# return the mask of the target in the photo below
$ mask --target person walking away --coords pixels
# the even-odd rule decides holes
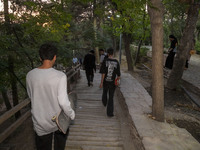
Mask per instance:
[[[100,50],[100,69],[99,70],[101,70],[102,62],[103,64],[104,59],[108,58],[107,54],[105,53],[104,49],[100,49],[99,52]],[[100,72],[101,72],[102,71],[100,71]]]
[[[77,57],[74,56],[72,60],[73,62],[73,66],[76,66],[78,64],[78,60]]]
[[[107,116],[109,117],[113,117],[114,115],[114,104],[113,100],[115,88],[116,88],[115,82],[116,78],[118,81],[120,78],[121,73],[120,72],[120,66],[118,61],[117,60],[113,58],[113,50],[114,49],[110,48],[107,50],[108,56],[108,58],[104,61],[103,62],[101,71],[102,75],[101,79],[100,88],[102,88],[103,87],[102,102],[105,107],[107,106]],[[109,100],[107,97],[107,93],[109,93]]]
[[[83,64],[85,69],[87,81],[88,81],[88,86],[93,86],[94,70],[96,73],[96,66],[95,61],[94,50],[90,50],[88,54],[85,55]]]
[[[172,69],[173,67],[174,57],[176,53],[177,49],[177,45],[178,43],[176,37],[174,35],[170,35],[169,38],[171,42],[171,43],[170,47],[168,51],[168,55],[165,63],[165,68]]]
[[[75,116],[75,111],[71,108],[69,99],[67,93],[67,79],[66,75],[62,72],[52,68],[56,60],[57,49],[54,45],[46,43],[41,46],[39,52],[40,58],[42,62],[42,65],[32,70],[27,74],[26,79],[27,92],[29,97],[31,100],[31,109],[33,124],[35,135],[36,146],[37,150],[52,150],[52,140],[54,136],[54,150],[64,150],[65,148],[66,140],[69,132],[69,128],[66,134],[64,134],[58,130],[56,123],[52,121],[52,116],[57,116],[62,109],[67,116],[74,120]]]
[[[104,58],[107,58],[107,54],[105,53],[104,49],[100,49],[99,52],[100,50],[100,64],[102,64],[104,60]]]

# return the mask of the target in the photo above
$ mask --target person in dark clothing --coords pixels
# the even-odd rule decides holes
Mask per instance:
[[[166,68],[171,69],[172,69],[174,60],[174,55],[175,57],[178,42],[177,41],[176,37],[174,35],[170,35],[169,38],[171,42],[171,43],[170,47],[168,51],[169,53],[166,60],[165,65]]]
[[[96,73],[96,66],[95,61],[94,50],[90,50],[90,51],[89,53],[85,55],[83,64],[85,68],[86,75],[88,83],[88,86],[93,86],[94,70]]]
[[[104,60],[105,59],[107,59],[108,58],[107,53],[105,53],[104,49],[101,49],[99,50],[100,54],[100,67],[99,72],[101,72],[101,67]]]
[[[113,49],[111,48],[107,50],[108,56],[108,58],[107,59],[103,61],[101,70],[100,71],[101,75],[102,74],[100,86],[101,89],[103,86],[102,102],[104,106],[107,106],[107,115],[108,117],[112,117],[115,115],[113,114],[114,110],[113,100],[115,88],[116,87],[115,80],[119,80],[120,78],[120,67],[119,62],[115,59],[113,57]],[[109,99],[107,99],[107,93],[109,93]]]

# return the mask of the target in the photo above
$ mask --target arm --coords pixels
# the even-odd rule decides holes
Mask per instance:
[[[96,71],[96,64],[95,62],[96,60],[94,55],[93,66],[95,73]]]
[[[119,62],[118,61],[117,70],[117,76],[116,80],[120,80],[120,75],[121,75]],[[119,82],[118,83],[119,85]]]
[[[103,82],[105,77],[105,74],[102,74],[101,79],[100,88],[104,87],[103,86]]]
[[[103,82],[105,77],[106,70],[105,72],[106,66],[105,62],[104,60],[100,69],[100,73],[102,74],[101,79],[100,88],[104,87],[103,86]]]
[[[73,121],[75,117],[75,113],[73,109],[72,109],[70,104],[71,104],[68,97],[67,92],[67,80],[66,75],[63,75],[61,79],[60,80],[58,88],[58,102],[61,108],[62,110],[63,108],[63,110],[67,116],[69,116]]]

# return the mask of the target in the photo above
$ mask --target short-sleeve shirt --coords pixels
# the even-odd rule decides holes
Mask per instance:
[[[108,58],[103,62],[102,66],[101,71],[100,73],[105,74],[104,82],[114,83],[116,76],[120,76],[121,75],[120,71],[120,67],[119,63],[116,59],[112,59]]]

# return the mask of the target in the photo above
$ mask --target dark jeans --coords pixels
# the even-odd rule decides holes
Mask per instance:
[[[37,150],[52,150],[52,143],[53,133],[54,135],[54,150],[64,150],[65,148],[65,146],[68,134],[69,134],[69,129],[68,129],[66,134],[61,133],[63,132],[57,131],[56,132],[41,136],[38,136],[35,132],[35,136],[36,146]]]
[[[90,86],[90,83],[93,82],[94,74],[93,69],[87,69],[86,71],[86,75],[88,83],[88,86]]]
[[[114,105],[113,96],[114,98],[115,85],[112,83],[108,83],[104,82],[103,87],[102,102],[104,106],[107,106],[107,115],[109,116],[113,116],[114,109]],[[108,100],[107,95],[109,92],[109,98]]]

